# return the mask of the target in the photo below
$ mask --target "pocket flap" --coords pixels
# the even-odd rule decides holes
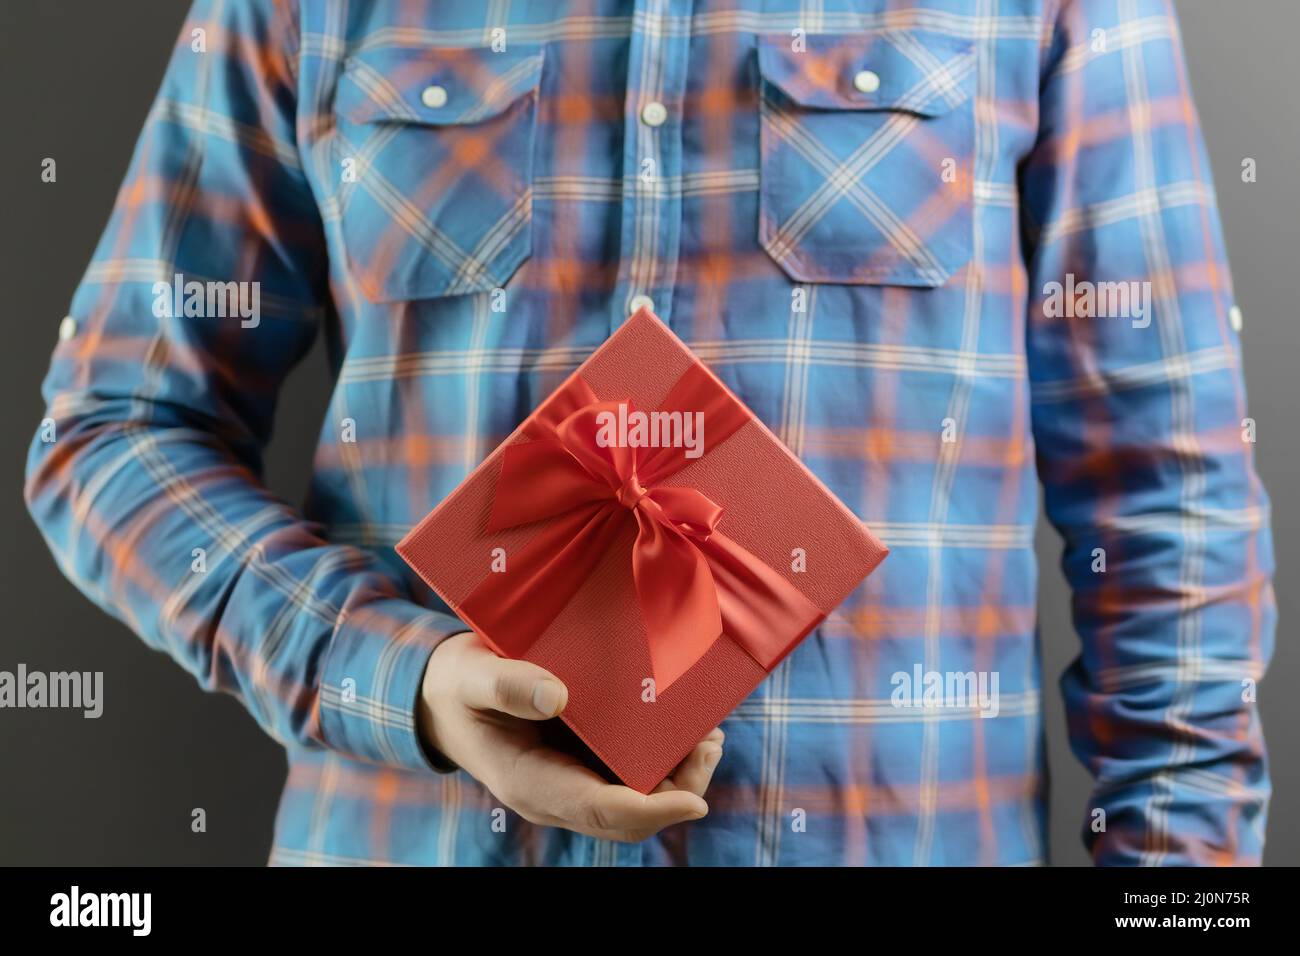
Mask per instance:
[[[449,125],[476,123],[500,114],[513,102],[537,88],[541,74],[544,47],[511,45],[506,51],[495,52],[488,48],[405,47],[382,47],[358,52],[347,59],[336,96],[335,110],[355,124],[391,122]]]
[[[787,97],[803,107],[832,110],[901,109],[924,116],[942,116],[966,100],[972,94],[975,60],[972,42],[926,30],[891,30],[846,36],[814,35],[803,37],[803,50],[795,49],[797,40],[785,35],[759,37],[758,62],[762,77]]]

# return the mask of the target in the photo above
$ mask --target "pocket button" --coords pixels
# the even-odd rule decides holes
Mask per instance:
[[[880,84],[880,78],[878,74],[870,70],[864,70],[857,73],[854,78],[854,86],[859,92],[866,93],[872,93],[878,91]]]
[[[437,85],[430,85],[423,90],[421,96],[421,102],[427,107],[433,109],[440,108],[446,104],[448,97],[447,91],[444,87]]]

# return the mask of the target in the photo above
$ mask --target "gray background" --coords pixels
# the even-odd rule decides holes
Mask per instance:
[[[6,401],[0,419],[0,563],[0,669],[104,670],[107,705],[103,718],[88,721],[69,711],[0,710],[0,864],[257,864],[265,861],[286,761],[232,698],[201,693],[186,672],[99,612],[62,578],[22,507],[21,486],[26,447],[43,410],[38,392],[59,322],[104,222],[188,5],[184,0],[5,0],[0,6],[0,189],[0,280],[8,332],[0,344],[0,384]],[[1289,635],[1299,588],[1294,574],[1300,530],[1294,491],[1300,483],[1296,412],[1300,327],[1294,306],[1300,244],[1300,101],[1293,84],[1300,10],[1295,0],[1179,1],[1195,92],[1215,171],[1239,301],[1245,316],[1244,347],[1252,415],[1259,421],[1258,464],[1273,496],[1281,624],[1276,655],[1260,696],[1275,786],[1266,863],[1300,863],[1300,831],[1294,816],[1300,785],[1300,750],[1294,742],[1300,660]],[[1060,544],[1053,530],[1039,527],[1041,617],[1052,794],[1052,863],[1087,863],[1078,834],[1089,794],[1089,777],[1067,749],[1057,677],[1078,650],[1058,565]],[[270,485],[290,500],[300,500],[329,385],[319,348],[290,380],[267,465]],[[58,159],[58,184],[40,182],[40,161],[47,156]],[[1258,160],[1258,183],[1242,184],[1239,164],[1246,155]],[[207,810],[208,833],[192,834],[189,815],[195,806]]]

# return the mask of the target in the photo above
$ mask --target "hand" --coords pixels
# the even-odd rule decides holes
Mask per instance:
[[[465,632],[446,639],[434,651],[425,670],[418,711],[419,730],[425,742],[475,777],[508,807],[533,824],[560,827],[599,838],[628,842],[642,841],[667,826],[705,816],[709,809],[702,797],[722,753],[723,732],[714,729],[650,796],[607,782],[574,757],[544,745],[537,722],[559,715],[567,702],[567,689],[561,681],[536,664],[497,657],[474,633]]]

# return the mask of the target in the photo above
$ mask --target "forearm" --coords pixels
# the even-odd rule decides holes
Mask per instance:
[[[31,450],[27,496],[30,510],[65,573],[94,601],[129,624],[151,647],[168,652],[206,688],[234,693],[271,735],[298,746],[327,746],[401,766],[426,766],[414,729],[415,705],[426,660],[442,636],[464,627],[456,619],[420,608],[370,552],[326,542],[293,510],[261,487],[254,474],[211,434],[177,418],[171,406],[137,400],[107,400],[86,392],[60,392],[50,404],[57,440],[46,443],[39,434]]]

